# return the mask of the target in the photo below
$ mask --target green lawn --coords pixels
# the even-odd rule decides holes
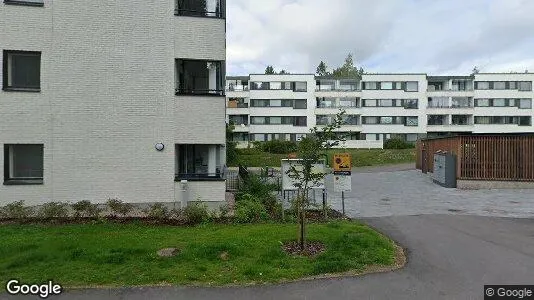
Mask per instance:
[[[268,282],[277,282],[333,272],[360,271],[371,265],[391,265],[395,263],[395,247],[390,240],[361,224],[344,220],[326,224],[310,224],[308,230],[310,239],[323,241],[328,249],[316,258],[292,257],[281,251],[281,242],[294,239],[297,233],[297,224],[221,225],[213,224],[190,227],[153,226],[131,224],[121,225],[108,223],[79,225],[5,225],[0,227],[0,282],[6,282],[11,278],[19,278],[22,282],[35,283],[51,280],[68,287],[174,284],[217,285]],[[166,247],[176,247],[181,249],[181,254],[171,258],[161,258],[156,255],[156,250]],[[228,260],[222,260],[219,255],[228,251]]]
[[[411,162],[415,162],[415,149],[373,149],[369,150],[365,149],[338,149],[329,151],[329,163],[331,163],[333,153],[349,152],[352,156],[353,166],[357,167],[366,166],[375,166]],[[250,167],[263,167],[265,166],[280,167],[280,160],[288,157],[287,154],[274,154],[262,152],[252,149],[246,149],[244,150],[238,150],[238,158],[241,164]]]

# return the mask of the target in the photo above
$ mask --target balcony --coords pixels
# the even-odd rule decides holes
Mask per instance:
[[[227,87],[227,91],[249,91],[249,89],[248,85],[231,85]]]
[[[221,18],[225,18],[224,14],[225,10],[223,3],[226,1],[216,0],[196,1],[194,0],[177,0],[176,2],[175,15],[179,16],[198,17]]]
[[[185,59],[176,59],[175,63],[176,73],[176,82],[175,95],[188,95],[195,96],[199,95],[208,96],[224,96],[225,94],[224,88],[222,84],[224,75],[223,66],[223,62],[221,61],[195,60]]]
[[[359,86],[358,81],[352,80],[345,80],[341,79],[343,80],[318,80],[316,83],[316,91],[327,91],[325,92],[331,91],[344,92],[359,91]]]
[[[247,103],[241,102],[230,100],[227,103],[227,108],[248,108],[249,106],[249,104]]]

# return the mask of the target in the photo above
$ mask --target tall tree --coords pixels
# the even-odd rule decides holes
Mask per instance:
[[[360,80],[364,72],[363,68],[358,68],[354,66],[354,62],[352,53],[349,53],[347,57],[345,59],[344,64],[340,67],[333,70],[332,75],[336,78],[355,78]]]
[[[274,66],[268,65],[265,70],[265,74],[271,74],[269,75],[275,74],[275,71],[273,67]]]
[[[317,67],[316,70],[316,74],[319,76],[326,76],[330,75],[330,74],[327,69],[327,66],[325,62],[321,61]]]

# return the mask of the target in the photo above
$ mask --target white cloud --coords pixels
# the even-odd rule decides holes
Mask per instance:
[[[384,72],[425,72],[436,74],[451,72],[467,73],[476,65],[481,66],[483,71],[510,71],[495,68],[520,68],[520,72],[532,65],[531,51],[534,47],[534,17],[534,1],[526,0],[403,0],[332,0],[328,1],[310,0],[228,0],[227,14],[228,48],[228,73],[232,75],[264,72],[265,65],[273,65],[277,70],[284,69],[297,73],[314,72],[319,60],[325,60],[329,66],[339,66],[348,52],[354,53],[355,58],[366,70]]]

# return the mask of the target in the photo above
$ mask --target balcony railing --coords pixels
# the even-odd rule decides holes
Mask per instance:
[[[427,92],[464,92],[473,91],[473,88],[471,87],[469,88],[461,89],[447,88],[441,89],[427,88]]]
[[[341,104],[327,105],[323,103],[321,103],[317,105],[317,108],[329,108],[333,109],[344,108],[359,108],[359,107],[356,102],[350,105],[346,104]]]
[[[225,96],[225,91],[223,90],[203,89],[193,89],[177,88],[179,89],[175,89],[175,95],[195,95],[214,96]]]
[[[427,105],[427,108],[431,109],[434,108],[444,108],[461,109],[466,109],[475,107],[471,104],[467,105],[459,105],[455,104],[451,105],[447,105],[443,104],[444,105],[438,104],[430,104],[432,105]]]
[[[227,107],[230,108],[248,108],[249,106],[249,104],[247,103],[237,103],[230,101],[229,100]]]
[[[191,180],[193,181],[198,180],[196,181],[203,180],[219,180],[224,179],[224,174],[221,172],[218,172],[214,173],[181,173],[175,174],[175,181],[184,180]]]
[[[180,16],[187,16],[204,17],[219,18],[223,18],[223,13],[220,11],[212,11],[200,10],[184,9],[176,8],[175,11],[175,15]]]

